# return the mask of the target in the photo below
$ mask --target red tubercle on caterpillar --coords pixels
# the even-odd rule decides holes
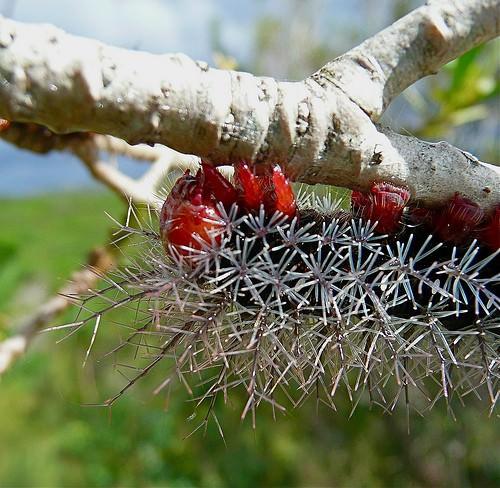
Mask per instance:
[[[275,166],[273,169],[272,179],[274,191],[276,197],[274,201],[275,209],[292,218],[297,214],[297,207],[294,193],[289,181],[279,166]]]
[[[352,209],[358,213],[364,219],[376,223],[375,231],[385,234],[391,234],[396,232],[400,229],[403,212],[410,199],[410,192],[408,188],[403,186],[398,186],[390,182],[374,182],[368,192],[353,191],[351,195],[351,203]]]
[[[441,240],[457,245],[463,244],[474,237],[493,250],[500,249],[500,205],[499,203],[488,217],[485,213],[476,203],[456,192],[449,201],[437,208],[413,207],[409,209],[409,220],[413,223],[425,226]],[[378,223],[375,228],[377,232],[387,234],[394,234],[401,228],[403,213],[410,200],[410,193],[408,188],[385,182],[374,182],[368,192],[353,191],[351,197],[351,206],[363,219]]]
[[[8,129],[10,127],[11,123],[11,122],[5,119],[0,118],[0,132],[1,132]]]
[[[297,213],[297,209],[294,192],[289,181],[281,169],[279,165],[275,165],[262,175],[256,175],[246,163],[239,163],[235,165],[235,181],[236,187],[239,193],[239,202],[242,208],[250,212],[259,210],[262,204],[267,215],[271,215],[278,210],[292,219]]]
[[[203,181],[202,185],[205,193],[212,196],[216,200],[223,204],[224,208],[229,209],[238,199],[238,194],[232,183],[223,176],[217,169],[206,162],[202,160],[201,168],[197,174],[198,178]]]
[[[445,204],[435,208],[415,208],[411,210],[410,217],[414,223],[426,225],[441,241],[449,242],[455,245],[460,245],[473,238],[477,238],[484,243],[493,249],[498,249],[498,240],[499,224],[494,222],[500,217],[496,217],[496,212],[494,212],[488,222],[485,223],[486,218],[483,210],[473,201],[461,195],[457,192]]]
[[[261,204],[263,204],[265,200],[265,190],[262,177],[258,177],[249,167],[246,163],[239,163],[235,165],[235,182],[241,207],[249,211],[258,211]]]
[[[240,213],[256,213],[263,206],[266,216],[272,216],[277,210],[291,218],[297,214],[295,198],[291,185],[279,166],[275,165],[272,169],[263,175],[257,176],[246,163],[235,164],[235,186],[215,168],[205,161],[194,177],[188,171],[178,179],[164,203],[160,215],[160,234],[166,250],[170,252],[169,245],[174,246],[181,255],[189,255],[194,250],[201,250],[204,244],[220,243],[222,234],[227,224],[221,212],[220,203],[227,211],[236,203]]]
[[[500,204],[497,204],[492,213],[487,218],[484,226],[480,229],[479,233],[479,237],[487,246],[493,250],[500,249]]]
[[[432,226],[438,237],[445,241],[451,242],[455,244],[461,244],[471,236],[485,217],[483,210],[474,202],[462,196],[458,193],[457,193],[440,209],[434,209],[432,217]]]

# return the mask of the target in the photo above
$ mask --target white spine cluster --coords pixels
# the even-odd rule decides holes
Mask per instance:
[[[373,402],[389,409],[412,394],[420,404],[424,398],[430,407],[442,396],[448,401],[486,390],[493,410],[499,397],[500,299],[499,252],[488,252],[474,241],[462,249],[444,244],[416,229],[406,229],[398,236],[376,235],[374,225],[342,211],[327,215],[312,209],[325,205],[325,200],[310,196],[307,208],[291,221],[278,212],[269,218],[262,213],[240,217],[235,207],[225,214],[227,225],[220,243],[207,244],[187,259],[172,248],[168,258],[155,231],[129,229],[144,236],[150,247],[140,261],[108,280],[110,286],[82,300],[86,310],[88,300],[104,300],[105,306],[70,326],[73,330],[95,321],[98,325],[106,312],[121,307],[133,307],[135,320],[131,335],[113,351],[114,355],[127,348],[144,353],[138,375],[106,403],[110,404],[161,361],[170,362],[173,370],[162,386],[177,376],[211,405],[234,387],[243,387],[249,395],[242,417],[265,401],[282,410],[281,401],[285,395],[296,407],[311,394],[318,394],[333,407],[338,388],[342,385],[354,402],[365,390]]]

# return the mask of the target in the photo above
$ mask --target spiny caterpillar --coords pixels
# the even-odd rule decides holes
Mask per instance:
[[[94,293],[88,300],[101,297],[112,303],[74,324],[79,328],[113,308],[136,306],[132,334],[112,352],[118,354],[128,347],[144,356],[138,373],[107,405],[159,363],[173,365],[172,372],[156,390],[160,391],[177,375],[202,404],[206,400],[210,408],[233,388],[245,389],[247,396],[242,418],[263,403],[284,411],[283,398],[296,406],[313,394],[335,409],[335,397],[342,386],[355,405],[364,391],[372,402],[391,411],[401,398],[409,405],[411,395],[430,406],[443,396],[449,404],[471,393],[487,395],[493,411],[499,397],[499,265],[500,205],[487,215],[476,204],[457,194],[440,209],[423,209],[410,205],[410,189],[387,182],[374,182],[368,192],[353,191],[350,210],[342,209],[339,203],[313,193],[296,197],[290,184],[278,165],[258,175],[245,163],[236,164],[233,184],[207,162],[194,174],[187,172],[176,181],[160,212],[160,232],[127,229],[145,236],[150,248],[134,268],[130,267],[108,280],[113,294],[112,300],[104,291]]]

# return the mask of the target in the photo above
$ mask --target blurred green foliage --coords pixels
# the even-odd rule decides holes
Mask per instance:
[[[495,162],[500,158],[499,128],[498,123],[499,107],[500,81],[498,76],[500,68],[500,41],[496,40],[489,43],[480,45],[446,65],[437,76],[429,77],[419,88],[415,86],[404,92],[403,96],[408,103],[408,109],[414,112],[418,121],[411,129],[411,134],[424,139],[439,140],[445,139],[462,147],[469,148],[484,160]]]
[[[34,198],[27,202],[15,199],[1,201],[2,212],[0,219],[1,226],[0,241],[0,331],[7,320],[19,313],[26,313],[32,308],[38,306],[43,297],[53,292],[63,284],[75,267],[87,261],[87,254],[93,245],[106,242],[110,220],[103,211],[116,212],[121,208],[121,202],[116,198],[103,193],[93,192],[82,192],[52,196],[42,196]],[[33,295],[35,302],[31,303],[28,295]],[[29,294],[22,293],[27,288],[31,289]]]
[[[498,59],[500,44],[497,40],[489,44],[483,44],[473,49],[459,58],[449,63],[444,67],[442,76],[431,78],[426,103],[410,98],[412,105],[422,116],[421,125],[416,132],[418,136],[431,137],[438,135],[443,136],[459,126],[484,119],[491,115],[491,107],[486,104],[500,94],[500,82],[497,77],[499,68]]]
[[[92,331],[87,329],[56,345],[62,334],[51,333],[40,336],[32,349],[0,382],[0,486],[226,486],[237,487],[270,486],[498,486],[500,482],[500,464],[498,460],[499,422],[487,416],[484,406],[471,399],[467,408],[456,408],[456,422],[441,403],[423,417],[412,411],[410,417],[411,435],[407,434],[406,412],[402,406],[390,416],[362,400],[349,419],[352,407],[343,391],[337,396],[337,413],[312,400],[301,409],[279,416],[274,422],[271,410],[265,406],[258,413],[256,431],[248,421],[240,422],[243,395],[233,395],[229,405],[217,404],[215,410],[224,432],[226,445],[220,436],[215,422],[209,422],[205,436],[202,429],[185,439],[203,420],[204,411],[191,418],[194,406],[182,386],[174,386],[167,397],[154,397],[151,392],[166,372],[164,365],[123,396],[112,409],[84,405],[101,401],[115,393],[124,381],[110,363],[102,363],[97,360],[119,341],[120,330],[109,322],[101,326],[91,361],[82,369],[82,362]],[[85,258],[87,250],[106,241],[110,223],[103,210],[120,217],[121,202],[105,194],[64,194],[20,200],[2,200],[0,251],[1,310],[4,330],[32,308],[28,294],[23,292],[35,277],[47,294],[56,289]],[[60,319],[60,323],[74,319],[75,310]],[[134,319],[121,315],[121,321]]]

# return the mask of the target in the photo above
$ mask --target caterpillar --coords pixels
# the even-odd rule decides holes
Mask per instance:
[[[112,304],[75,323],[79,328],[112,309],[137,304],[132,333],[113,352],[117,353],[128,347],[148,352],[138,373],[118,394],[105,403],[111,404],[130,386],[161,363],[173,366],[157,392],[177,377],[210,406],[234,388],[247,392],[242,418],[265,402],[284,411],[283,396],[296,407],[314,393],[333,408],[340,387],[355,402],[364,393],[375,403],[392,410],[402,397],[408,404],[410,394],[431,406],[442,397],[448,402],[485,390],[492,410],[498,401],[500,332],[499,261],[500,205],[487,214],[471,201],[458,194],[440,208],[428,209],[413,206],[409,189],[389,182],[374,182],[368,192],[352,191],[350,208],[343,208],[334,199],[312,193],[297,195],[278,164],[257,175],[245,162],[236,163],[233,183],[205,161],[196,173],[186,172],[175,182],[159,213],[159,231],[124,229],[144,236],[149,248],[137,264],[108,279],[110,287],[83,300],[84,304],[113,290]]]

